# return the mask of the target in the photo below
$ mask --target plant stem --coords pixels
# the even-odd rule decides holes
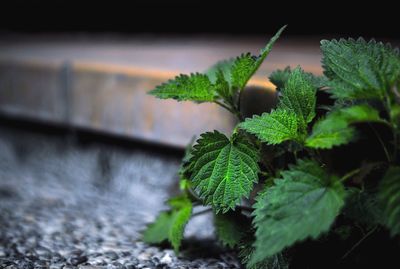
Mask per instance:
[[[239,111],[235,108],[233,108],[219,101],[213,101],[217,104],[236,116],[240,122],[243,121],[243,118],[240,112],[241,111]]]
[[[342,256],[342,259],[344,259],[366,239],[374,232],[375,232],[378,227],[379,226],[376,226],[373,228],[366,234],[354,245]]]
[[[191,217],[193,217],[197,216],[211,212],[212,212],[212,208],[208,208],[206,209],[205,209],[201,211],[196,212],[191,215]]]
[[[368,124],[374,133],[380,143],[382,147],[386,157],[389,163],[391,162],[391,158],[389,153],[384,143],[379,134],[374,127],[370,124]]]
[[[398,136],[396,128],[393,125],[392,129],[393,133],[393,144],[394,142],[393,150],[393,154],[392,161],[395,162],[396,162],[397,158],[397,152],[398,140]]]
[[[243,211],[247,211],[252,212],[254,209],[251,207],[239,205],[235,207],[237,207],[237,208]]]
[[[356,169],[355,169],[349,172],[343,176],[340,180],[340,182],[343,182],[350,178],[361,171],[361,170],[362,169],[358,168]]]
[[[190,187],[186,189],[188,194],[190,197],[191,198],[195,201],[203,203],[202,202],[202,201],[193,190]]]

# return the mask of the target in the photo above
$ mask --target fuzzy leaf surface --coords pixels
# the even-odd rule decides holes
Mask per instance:
[[[248,218],[244,216],[239,212],[235,211],[231,211],[233,212],[228,212],[224,214],[216,214],[214,217],[214,221],[215,225],[216,233],[220,242],[224,245],[232,248],[238,245],[244,236],[246,231],[251,227],[248,224]]]
[[[235,59],[231,67],[231,80],[232,86],[240,89],[240,90],[244,88],[249,80],[258,69],[270,52],[274,44],[280,36],[283,31],[287,26],[284,26],[272,37],[265,47],[261,50],[259,55],[255,56],[250,53],[243,54]]]
[[[227,212],[229,209],[233,209],[240,201],[243,197],[247,197],[252,189],[254,183],[258,181],[258,173],[259,169],[258,162],[259,156],[258,152],[248,140],[243,135],[233,135],[229,140],[224,134],[214,131],[213,133],[209,132],[203,134],[194,147],[193,154],[191,161],[191,179],[193,186],[203,200],[205,204],[210,205],[217,211]]]
[[[278,90],[280,90],[285,87],[286,82],[288,81],[289,77],[292,72],[292,70],[289,65],[284,69],[279,69],[272,72],[269,77],[270,81],[276,86]],[[326,86],[328,82],[326,77],[322,76],[316,76],[311,73],[307,72],[304,72],[304,74],[311,82],[315,88],[322,88]]]
[[[215,87],[209,79],[207,75],[202,74],[198,73],[193,74],[176,76],[174,80],[170,80],[166,83],[164,83],[158,86],[153,90],[148,93],[162,99],[174,99],[178,101],[184,101],[207,102],[211,102],[216,99]]]
[[[296,242],[301,241],[307,238],[316,238],[322,233],[327,231],[330,227],[339,213],[344,203],[345,194],[343,186],[336,177],[328,175],[318,164],[313,161],[302,161],[300,160],[296,166],[291,166],[289,170],[282,172],[282,179],[277,179],[274,186],[268,188],[256,201],[254,214],[254,224],[256,228],[256,239],[254,245],[255,250],[249,264],[255,264],[282,251],[284,248],[290,246]]]
[[[356,40],[352,39],[328,40],[321,40],[321,48],[323,56],[322,61],[325,75],[330,79],[329,85],[331,94],[336,98],[351,99],[383,99],[386,91],[392,87],[399,78],[400,72],[400,61],[398,49],[392,49],[390,45],[372,40],[368,42],[361,38]]]
[[[249,119],[247,119],[238,126],[243,129],[250,133],[255,135],[262,141],[272,145],[281,143],[287,140],[296,140],[298,137],[298,126],[296,114],[291,111],[282,110],[278,109],[273,111],[270,113],[264,113],[260,116],[256,115]]]
[[[399,165],[394,167],[390,167],[382,180],[380,187],[379,196],[380,203],[383,208],[383,217],[385,226],[389,229],[392,236],[399,235],[400,233],[400,169]]]
[[[291,72],[286,82],[284,87],[281,92],[283,96],[280,98],[278,108],[285,110],[291,111],[297,116],[298,120],[298,124],[300,129],[305,131],[308,123],[312,121],[315,116],[316,94],[316,89],[310,80],[302,70],[298,67]]]
[[[364,122],[381,122],[382,120],[379,116],[379,112],[371,106],[365,105],[356,105],[349,107],[334,111],[329,114],[323,119],[317,122],[313,127],[311,135],[307,138],[306,143],[308,147],[325,149],[329,149],[335,146],[346,144],[354,139],[356,132],[355,128],[350,124]]]

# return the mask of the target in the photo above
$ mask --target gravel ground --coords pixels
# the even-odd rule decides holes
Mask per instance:
[[[65,138],[51,137],[12,130],[1,127],[0,133],[0,268],[62,268],[66,269],[127,268],[241,268],[234,255],[223,251],[215,244],[211,216],[200,216],[193,219],[189,224],[185,232],[184,251],[177,257],[169,247],[162,248],[147,245],[140,241],[140,232],[148,222],[152,221],[160,210],[164,209],[163,202],[175,186],[179,160],[162,153],[150,153],[143,150],[130,151],[103,145],[79,146],[74,142]]]

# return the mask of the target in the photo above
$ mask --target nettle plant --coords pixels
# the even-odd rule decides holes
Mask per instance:
[[[380,42],[359,39],[321,40],[323,76],[318,76],[305,72],[299,67],[274,71],[268,79],[276,86],[279,96],[276,107],[269,112],[245,119],[240,108],[241,95],[246,89],[246,85],[265,59],[285,27],[282,27],[257,56],[247,53],[235,58],[217,63],[206,72],[179,76],[155,88],[149,93],[161,99],[174,99],[180,101],[213,102],[233,113],[239,121],[230,137],[217,131],[203,133],[197,141],[188,148],[179,171],[181,194],[168,200],[169,211],[163,211],[143,233],[144,241],[150,243],[169,241],[177,253],[180,247],[185,226],[191,216],[193,207],[205,206],[214,212],[214,221],[218,240],[227,247],[237,250],[240,258],[247,268],[286,268],[290,265],[314,266],[321,260],[330,264],[360,263],[360,257],[367,263],[372,242],[380,242],[381,247],[394,246],[398,252],[400,228],[400,165],[398,156],[400,125],[400,59],[398,50]],[[375,249],[375,256],[380,251]]]

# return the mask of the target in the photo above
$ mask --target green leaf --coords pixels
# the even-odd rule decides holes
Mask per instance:
[[[306,146],[313,148],[329,149],[335,146],[346,144],[353,140],[355,138],[356,132],[355,128],[350,124],[364,122],[384,122],[379,116],[379,112],[371,106],[365,105],[356,105],[349,107],[334,111],[329,114],[323,119],[317,122],[313,127],[312,133],[306,140]]]
[[[330,91],[334,98],[353,99],[383,99],[387,91],[399,80],[400,70],[400,60],[398,50],[393,50],[390,46],[374,40],[367,42],[364,39],[360,38],[356,40],[352,39],[329,40],[321,40],[321,48],[323,55],[323,62],[324,73],[330,80],[329,85],[331,89]]]
[[[254,182],[257,182],[259,168],[257,163],[259,158],[258,151],[254,149],[253,145],[242,135],[233,135],[230,140],[224,135],[216,131],[212,133],[208,132],[203,134],[194,147],[191,168],[191,180],[195,189],[203,200],[205,204],[212,205],[217,212],[221,211],[225,212],[235,207],[243,197],[247,197],[252,189]]]
[[[250,264],[254,264],[274,255],[296,242],[301,241],[307,238],[316,238],[322,233],[328,231],[330,227],[339,213],[344,203],[345,193],[343,186],[339,181],[337,177],[328,175],[318,164],[313,161],[304,161],[300,160],[296,166],[291,166],[290,170],[282,172],[282,179],[275,180],[275,185],[267,189],[256,201],[254,214],[254,222],[256,229],[256,240],[254,244],[255,250],[250,262]]]
[[[278,144],[284,141],[289,140],[296,140],[299,138],[298,131],[297,117],[293,112],[277,109],[279,110],[274,110],[270,113],[264,113],[260,116],[256,115],[251,119],[247,119],[239,125],[239,127],[257,136],[260,140],[269,144]]]
[[[154,223],[150,224],[144,232],[143,235],[143,241],[150,244],[157,244],[162,242],[168,239],[169,230],[171,226],[173,218],[171,217],[171,213],[169,212],[161,212],[158,216]]]
[[[378,197],[383,208],[383,217],[385,226],[389,229],[392,236],[399,235],[400,233],[400,166],[395,166],[389,168],[389,169],[382,180]]]
[[[270,52],[272,47],[283,31],[287,26],[283,26],[270,40],[266,46],[261,50],[259,56],[254,56],[249,53],[243,54],[235,59],[231,67],[231,82],[232,86],[240,89],[240,90],[244,88],[249,80],[258,69]]]
[[[343,215],[356,222],[365,225],[369,230],[382,222],[382,209],[380,206],[376,193],[372,192],[367,192],[366,190],[362,190],[355,188],[348,188],[347,194],[346,205],[343,210]]]
[[[277,90],[281,90],[285,85],[292,71],[289,65],[286,68],[282,70],[278,69],[271,73],[269,77],[270,81],[277,87]],[[304,72],[304,74],[311,82],[315,88],[322,88],[326,86],[327,86],[328,82],[327,78],[323,76],[316,76],[311,73],[308,72]]]
[[[182,238],[183,238],[184,228],[188,221],[191,215],[192,209],[192,205],[190,200],[185,196],[179,196],[169,200],[168,203],[172,209],[165,212],[161,212],[155,221],[155,222],[149,225],[143,234],[143,241],[149,243],[153,244],[160,243],[166,240],[170,242],[174,249],[176,253],[178,252],[180,247]]]
[[[189,170],[190,170],[189,166],[191,165],[190,160],[192,157],[192,148],[195,141],[195,136],[193,136],[191,140],[187,146],[186,146],[183,158],[182,159],[178,172],[179,175],[181,180],[185,180],[189,178],[190,176]]]
[[[335,146],[338,146],[346,144],[352,141],[355,137],[356,132],[355,128],[349,125],[346,120],[332,113],[325,118],[320,120],[314,124],[312,132],[310,136],[306,140],[306,146],[311,148],[326,149],[330,149]]]
[[[243,216],[240,212],[235,211],[231,211],[224,214],[217,214],[214,216],[214,220],[216,231],[217,236],[220,242],[224,245],[232,248],[238,245],[243,238],[246,232],[250,227],[249,222],[247,217]]]
[[[298,67],[292,71],[288,78],[287,82],[282,90],[282,96],[279,101],[278,108],[285,110],[291,111],[297,115],[298,121],[298,126],[304,133],[308,123],[312,121],[315,116],[316,93],[316,89],[309,79],[302,70]]]
[[[162,84],[158,86],[153,90],[148,93],[162,99],[174,99],[180,101],[186,101],[186,100],[198,102],[211,102],[215,100],[216,96],[215,90],[215,86],[211,82],[207,76],[207,75],[197,73],[193,74],[176,76],[174,80],[170,80],[166,83]]]
[[[226,103],[231,104],[235,93],[230,86],[228,82],[228,81],[225,80],[224,75],[222,71],[218,71],[216,75],[217,76],[216,85],[216,90],[218,94]]]
[[[281,90],[285,85],[291,73],[291,69],[288,65],[285,69],[281,70],[279,69],[274,71],[270,74],[269,79],[277,88],[279,90]]]
[[[247,247],[242,247],[239,253],[239,257],[241,258],[242,263],[246,264],[246,269],[288,269],[289,267],[289,263],[281,253],[274,255],[252,265],[249,262],[254,252],[254,248],[250,246],[245,246]]]
[[[219,61],[214,65],[208,69],[207,68],[206,73],[212,83],[216,83],[218,77],[218,73],[222,72],[223,77],[226,82],[231,86],[232,82],[231,81],[231,69],[235,59],[231,58],[233,59]]]

